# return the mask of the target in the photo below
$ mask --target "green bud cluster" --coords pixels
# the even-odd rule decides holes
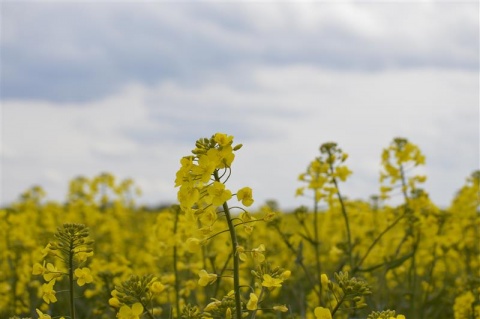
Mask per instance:
[[[320,150],[321,154],[327,155],[326,162],[329,164],[334,164],[337,159],[340,159],[340,162],[344,162],[346,160],[346,156],[342,155],[344,154],[341,148],[339,148],[335,142],[329,142],[325,143],[320,146]]]
[[[350,278],[348,272],[340,272],[334,274],[335,279],[344,294],[343,299],[345,301],[349,301],[353,303],[350,307],[359,309],[367,306],[363,299],[363,295],[364,296],[372,294],[367,282],[360,279],[354,277]],[[328,286],[331,291],[333,291],[333,283],[329,282]]]
[[[386,310],[384,311],[377,311],[379,312],[374,311],[370,314],[368,315],[367,319],[388,319],[396,316],[396,311],[392,310]]]
[[[149,299],[147,295],[150,285],[156,278],[151,274],[141,276],[133,275],[126,281],[122,282],[120,286],[114,286],[117,292],[116,296],[121,303],[130,304],[134,303],[139,302],[143,304]]]
[[[89,237],[89,228],[82,224],[68,223],[63,224],[63,228],[58,228],[54,236],[58,240],[50,243],[49,251],[59,251],[66,261],[70,255],[75,255],[82,252],[89,253],[93,251],[91,245],[95,242],[87,237]]]
[[[335,279],[338,283],[339,286],[343,291],[346,295],[356,295],[360,296],[365,295],[370,295],[371,293],[368,283],[360,279],[354,277],[350,278],[348,272],[340,272],[334,274]]]
[[[222,149],[222,146],[218,144],[218,143],[215,139],[215,135],[211,135],[213,136],[210,138],[201,138],[197,140],[195,144],[196,148],[191,152],[195,155],[197,155],[206,154],[208,150],[215,148]],[[244,145],[240,144],[239,144],[233,147],[233,151],[238,151]],[[231,141],[230,144],[228,145],[231,145]]]
[[[217,143],[214,139],[214,136],[210,137],[212,138],[201,138],[197,140],[195,144],[196,148],[197,149],[192,150],[192,153],[196,155],[203,154],[204,154],[210,149],[215,147]]]
[[[190,304],[188,304],[184,306],[181,316],[182,319],[198,319],[202,318],[202,314],[198,308],[197,306],[194,306]]]
[[[397,147],[397,148],[401,150],[402,149],[403,149],[408,142],[409,141],[405,138],[397,137],[398,138],[394,138],[393,142]]]
[[[273,278],[280,278],[285,271],[285,269],[278,266],[276,266],[272,268],[270,264],[267,261],[266,263],[262,263],[258,265],[256,270],[251,270],[251,274],[255,277],[261,280],[262,280],[264,274],[268,274],[269,275]]]
[[[203,317],[218,319],[223,319],[227,317],[228,312],[231,318],[235,318],[236,310],[235,295],[232,293],[223,297],[222,300],[216,300],[212,303],[210,307],[206,306],[206,311],[203,312]],[[242,301],[241,305],[243,310],[244,305]]]

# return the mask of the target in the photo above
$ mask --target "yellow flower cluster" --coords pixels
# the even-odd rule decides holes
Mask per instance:
[[[177,205],[154,209],[135,205],[137,189],[131,180],[119,180],[107,173],[91,178],[80,177],[72,180],[65,204],[49,201],[40,186],[29,189],[14,203],[0,211],[0,318],[70,318],[70,278],[73,285],[76,318],[122,319],[213,318],[277,318],[303,317],[308,319],[357,317],[390,319],[419,318],[480,318],[478,302],[480,222],[479,208],[480,172],[474,172],[459,189],[448,207],[437,207],[419,186],[426,178],[416,172],[426,161],[418,147],[403,139],[394,140],[383,153],[381,172],[382,184],[392,189],[369,199],[350,199],[340,192],[340,182],[347,182],[351,172],[346,164],[347,156],[335,143],[326,143],[301,177],[303,193],[311,192],[313,209],[305,207],[283,212],[273,200],[250,211],[236,206],[250,207],[255,203],[252,188],[242,187],[235,192],[227,187],[237,149],[230,135],[218,133],[209,138],[198,140],[192,154],[182,159],[174,182],[179,189]],[[73,249],[64,249],[58,229],[78,235],[78,245]],[[90,236],[84,237],[81,229],[62,227],[66,224],[88,226]],[[403,199],[399,205],[392,205],[387,198],[398,194]],[[397,311],[382,311],[374,305],[388,305]],[[346,214],[350,227],[346,227]],[[232,239],[232,227],[236,236]]]

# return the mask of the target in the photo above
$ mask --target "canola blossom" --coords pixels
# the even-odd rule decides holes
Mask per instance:
[[[229,181],[236,176],[235,164],[253,155],[232,136],[224,133],[216,133],[193,143],[192,151],[179,159],[178,172],[172,172],[172,187],[177,189],[177,204],[154,209],[135,203],[140,192],[132,179],[119,180],[109,172],[92,177],[78,177],[71,181],[65,203],[51,202],[42,187],[36,186],[25,191],[16,202],[0,210],[0,318],[141,319],[248,319],[262,318],[341,319],[353,318],[376,319],[437,318],[480,319],[479,283],[480,279],[480,233],[480,171],[473,172],[459,188],[448,207],[438,207],[430,198],[424,185],[428,176],[423,174],[427,160],[418,146],[404,138],[396,138],[379,153],[379,185],[367,199],[351,199],[344,186],[354,173],[347,164],[354,160],[335,142],[320,144],[317,157],[305,160],[305,170],[299,174],[296,195],[306,197],[312,204],[283,211],[274,200],[262,204],[255,201],[256,190],[246,185],[232,188]]]

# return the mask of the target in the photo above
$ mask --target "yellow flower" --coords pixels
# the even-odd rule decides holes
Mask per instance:
[[[304,194],[304,187],[299,187],[301,188],[297,188],[295,195],[296,197],[299,196],[303,196]]]
[[[50,246],[51,248],[51,244],[49,242],[46,247],[42,249],[42,258],[45,258],[50,252],[51,254]]]
[[[244,187],[237,191],[237,197],[238,201],[241,201],[244,206],[248,206],[247,207],[252,205],[254,201],[252,193],[252,189],[249,187]]]
[[[335,171],[335,176],[336,176],[342,181],[346,181],[347,177],[352,174],[352,171],[349,170],[347,166],[338,166]]]
[[[278,305],[280,306],[275,306],[274,305],[273,310],[282,312],[286,312],[288,311],[288,307],[287,309],[286,305]]]
[[[79,286],[83,286],[86,283],[91,283],[93,280],[93,278],[91,274],[90,269],[85,267],[80,269],[81,268],[76,269],[74,273],[77,278],[77,283]]]
[[[281,285],[283,281],[281,278],[274,278],[267,274],[265,274],[264,273],[263,278],[262,286],[269,288],[281,287],[283,285]]]
[[[110,306],[115,308],[119,308],[121,304],[118,298],[114,297],[113,297],[111,298],[110,298],[108,302]]]
[[[326,274],[321,274],[321,283],[324,288],[328,287],[329,280]]]
[[[190,208],[191,207],[197,202],[200,196],[199,189],[190,185],[182,185],[179,190],[177,194],[177,197],[182,207]]]
[[[36,309],[36,311],[39,317],[39,319],[51,319],[51,316],[47,314],[45,314],[41,311],[38,309]]]
[[[114,307],[115,308],[120,308],[121,304],[118,298],[117,297],[118,291],[115,289],[111,291],[112,298],[110,298],[108,302],[110,306]]]
[[[33,265],[32,274],[35,275],[42,275],[44,274],[46,270],[45,265],[45,261],[44,261],[42,266],[40,263],[36,263]]]
[[[257,248],[252,249],[251,253],[254,260],[255,260],[260,263],[262,263],[264,260],[265,262],[265,257],[263,254],[264,250],[265,252],[265,248],[264,244],[260,244]]]
[[[219,206],[222,205],[232,197],[231,191],[225,188],[225,184],[215,181],[212,185],[209,186],[207,190],[209,197],[210,202],[215,206]]]
[[[314,311],[314,312],[316,319],[332,319],[332,316],[330,310],[326,308],[322,307],[316,307]]]
[[[265,222],[269,222],[273,220],[275,218],[276,214],[276,213],[271,211],[267,211],[264,216],[263,219]]]
[[[200,270],[198,274],[200,278],[199,277],[198,284],[201,286],[206,286],[216,281],[217,277],[217,275],[215,274],[208,274],[206,270],[202,269],[203,270]]]
[[[219,308],[220,305],[221,307],[221,301],[217,300],[214,299],[214,301],[207,304],[205,308],[204,307],[204,312],[210,312]]]
[[[281,279],[284,280],[288,279],[291,275],[291,271],[289,270],[285,270],[280,276]]]
[[[150,287],[150,291],[154,294],[159,294],[165,290],[165,286],[160,282],[158,281],[156,281],[152,283]]]
[[[45,271],[43,275],[45,281],[47,281],[47,282],[62,276],[62,273],[58,271],[58,270],[53,264],[49,263],[47,263],[47,266]]]
[[[247,304],[247,309],[252,311],[257,309],[258,299],[258,298],[255,293],[250,293],[250,297],[249,300]]]
[[[214,136],[214,141],[216,142],[221,146],[225,146],[230,145],[233,141],[233,137],[223,133],[216,133]]]
[[[231,319],[232,317],[232,311],[230,307],[229,306],[226,310],[225,315],[225,319]]]
[[[50,304],[50,302],[55,303],[57,300],[56,295],[55,297],[56,292],[57,291],[53,290],[53,285],[55,284],[55,280],[51,280],[49,283],[45,284],[43,284],[41,289],[43,294],[42,297],[44,301],[48,304]]]
[[[196,238],[188,238],[186,242],[186,245],[189,252],[195,252],[199,251],[202,243],[202,241]]]
[[[245,252],[245,250],[243,246],[237,246],[237,247],[236,251],[239,256],[239,258],[240,260],[245,262],[247,260],[247,256]]]
[[[133,304],[131,308],[126,305],[122,306],[120,309],[119,313],[117,314],[117,318],[122,319],[139,319],[143,312],[143,308],[142,304],[138,303]]]
[[[192,174],[194,174],[196,178],[196,180],[199,180],[204,183],[207,183],[210,179],[217,165],[216,160],[217,159],[212,159],[212,157],[203,155],[204,156],[200,156],[198,161],[198,165],[193,165],[192,168]]]

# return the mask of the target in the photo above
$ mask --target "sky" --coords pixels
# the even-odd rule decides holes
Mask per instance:
[[[295,197],[295,189],[303,185],[296,178],[319,153],[320,144],[334,140],[350,156],[346,163],[354,174],[339,187],[347,198],[365,200],[379,191],[380,153],[396,137],[404,137],[420,147],[426,157],[426,166],[412,172],[429,176],[424,188],[438,206],[447,207],[468,176],[479,167],[479,1],[246,1],[204,1],[140,2],[116,1],[88,2],[52,1],[1,1],[0,6],[0,155],[0,205],[8,205],[32,185],[41,185],[51,200],[65,201],[69,181],[78,176],[92,177],[108,171],[120,179],[132,178],[144,193],[136,201],[149,205],[167,204],[176,202],[175,176],[181,157],[189,154],[197,139],[221,132],[234,136],[244,146],[237,153],[227,187],[235,191],[241,187],[251,186],[255,200],[254,208],[273,198],[284,210],[311,204],[311,199]]]

